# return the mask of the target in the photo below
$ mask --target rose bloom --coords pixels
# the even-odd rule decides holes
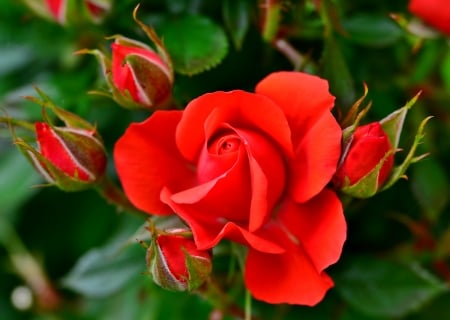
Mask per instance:
[[[448,35],[450,35],[450,0],[411,0],[408,7],[409,11],[418,17],[431,26],[439,30]]]
[[[144,122],[131,125],[117,143],[114,150],[115,164],[125,192],[136,207],[150,214],[167,215],[175,213],[191,228],[198,250],[204,250],[216,246],[222,238],[248,246],[248,252],[245,265],[245,284],[255,298],[267,302],[313,305],[319,302],[334,282],[323,270],[338,260],[346,235],[346,226],[341,203],[335,192],[326,187],[334,174],[341,150],[341,129],[331,112],[335,98],[329,93],[327,81],[314,76],[296,72],[278,72],[269,75],[258,84],[254,93],[242,91],[216,92],[202,95],[189,103],[184,111],[157,111]]]

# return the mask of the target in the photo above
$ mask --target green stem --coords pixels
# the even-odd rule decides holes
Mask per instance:
[[[251,320],[252,312],[252,298],[250,293],[249,290],[246,290],[245,295],[245,320]]]
[[[226,294],[218,284],[213,281],[212,277],[202,288],[200,293],[213,305],[219,310],[225,314],[231,315],[240,318],[247,320],[257,320],[257,318],[252,316],[251,311],[251,297],[250,293],[246,290],[245,305],[245,310],[242,309],[236,302],[232,300],[230,296]]]
[[[12,225],[3,219],[1,222],[0,241],[8,253],[12,265],[16,272],[20,276],[36,295],[39,307],[48,310],[56,310],[61,304],[62,300],[59,294],[48,279],[42,267],[31,253],[27,249],[15,231]]]
[[[104,177],[96,188],[100,195],[109,203],[116,206],[119,211],[124,211],[140,216],[144,217],[148,217],[148,215],[136,208],[128,199],[121,189],[111,181],[108,177]]]
[[[285,39],[280,38],[282,39],[277,39],[274,43],[275,48],[280,52],[291,62],[294,67],[294,71],[299,71],[304,64],[305,60],[303,56]]]
[[[11,118],[7,117],[0,117],[0,123],[5,123],[9,125],[21,127],[23,128],[34,132],[35,130],[34,124],[29,122],[24,121]]]

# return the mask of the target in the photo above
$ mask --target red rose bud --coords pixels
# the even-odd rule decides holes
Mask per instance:
[[[67,4],[68,0],[45,0],[45,3],[50,13],[54,20],[63,25],[66,21],[66,14]]]
[[[183,232],[179,230],[174,230],[174,232],[159,234],[154,237],[150,246],[147,252],[147,265],[153,277],[154,282],[163,288],[176,291],[194,290],[200,286],[209,277],[212,267],[210,252],[203,250],[198,250],[194,241],[190,238],[182,234]]]
[[[121,94],[121,98],[115,100],[120,104],[132,107],[136,104],[145,108],[160,108],[166,106],[170,100],[173,80],[172,72],[169,67],[161,57],[151,48],[140,42],[118,36],[112,46],[112,60],[111,64],[112,84]]]
[[[83,129],[77,129],[66,127],[53,127],[46,123],[42,122],[36,122],[35,128],[38,146],[37,150],[23,143],[18,144],[29,157],[34,165],[46,180],[51,183],[66,191],[77,191],[89,187],[103,177],[106,167],[106,156],[104,148],[100,140],[96,137],[95,132]]]
[[[85,0],[84,2],[87,10],[87,14],[92,21],[97,23],[101,21],[108,12],[110,11],[111,7],[111,1],[109,0]]]
[[[408,7],[409,11],[413,14],[422,19],[424,22],[438,30],[450,36],[450,3],[446,0],[410,0]]]
[[[344,192],[356,197],[363,198],[372,196],[379,190],[389,176],[392,170],[394,162],[393,150],[389,138],[378,121],[369,124],[358,127],[349,140],[347,146],[344,146],[344,154],[333,181]]]

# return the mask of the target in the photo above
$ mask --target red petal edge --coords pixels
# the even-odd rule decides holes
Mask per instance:
[[[117,142],[114,149],[114,159],[118,174],[126,195],[136,207],[150,214],[169,214],[174,212],[159,199],[162,188],[168,186],[174,190],[182,190],[193,184],[196,175],[189,169],[189,165],[178,152],[175,143],[175,131],[182,115],[182,111],[157,111],[143,123],[135,123],[129,126],[125,133]]]

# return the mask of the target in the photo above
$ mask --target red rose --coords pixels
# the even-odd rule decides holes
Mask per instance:
[[[212,248],[223,238],[249,246],[245,269],[245,283],[255,298],[271,303],[285,303],[313,305],[319,302],[333,283],[323,269],[338,261],[346,235],[346,227],[341,204],[336,194],[326,187],[335,172],[341,149],[341,129],[330,111],[335,98],[328,92],[327,82],[315,76],[294,72],[278,72],[268,76],[257,85],[255,93],[236,91],[205,94],[190,102],[184,111],[156,111],[147,121],[131,125],[117,143],[114,152],[116,167],[126,194],[137,207],[151,214],[166,215],[176,213],[190,226],[199,251]]]
[[[410,12],[419,17],[424,21],[435,28],[449,35],[450,35],[450,2],[447,0],[411,0],[408,7]]]
[[[336,173],[335,182],[340,186],[345,185],[347,179],[350,186],[359,182],[376,169],[380,162],[383,162],[379,169],[377,181],[378,188],[382,186],[390,174],[394,163],[394,157],[392,148],[388,137],[384,131],[380,123],[374,122],[369,124],[358,127],[355,131],[350,141],[350,145],[348,151],[342,163],[339,167]]]
[[[124,95],[129,94],[135,103],[147,108],[151,107],[156,108],[165,106],[170,101],[173,78],[170,68],[157,53],[143,43],[123,37],[118,36],[112,46],[112,63],[111,68],[113,85]]]

